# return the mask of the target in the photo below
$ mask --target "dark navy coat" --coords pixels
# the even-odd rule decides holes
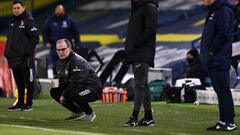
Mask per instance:
[[[43,30],[43,34],[44,44],[49,43],[52,45],[51,48],[52,49],[55,51],[56,47],[56,41],[59,39],[65,38],[69,40],[70,41],[72,41],[73,38],[75,42],[76,47],[80,45],[79,32],[77,25],[75,23],[72,18],[67,15],[64,15],[62,19],[58,18],[54,15],[52,16],[46,20]]]
[[[157,10],[158,4],[157,0],[139,0],[135,3],[134,0],[132,0],[132,11],[131,16],[129,19],[127,36],[126,37],[125,48],[127,56],[126,59],[128,63],[141,62],[147,63],[151,66],[154,67],[155,47],[156,40],[157,20],[158,16],[157,18],[158,13]]]
[[[209,9],[209,13],[207,17],[202,35],[201,42],[201,49],[200,53],[201,57],[202,65],[204,69],[213,69],[211,68],[218,69],[226,70],[230,69],[232,52],[232,46],[233,38],[232,34],[234,27],[234,16],[232,8],[229,4],[223,0],[216,0],[213,4],[208,7]]]

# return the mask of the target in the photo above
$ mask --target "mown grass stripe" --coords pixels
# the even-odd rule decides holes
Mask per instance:
[[[5,127],[21,128],[25,129],[38,130],[46,132],[61,133],[70,134],[85,135],[105,135],[107,134],[98,133],[86,132],[74,131],[60,130],[52,129],[37,127],[28,126],[16,125],[0,124],[0,126]]]

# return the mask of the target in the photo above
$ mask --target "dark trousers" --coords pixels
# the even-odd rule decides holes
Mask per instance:
[[[48,69],[53,69],[55,75],[56,71],[56,65],[59,58],[58,59],[58,55],[56,51],[56,48],[51,48],[50,50],[50,54],[48,56]]]
[[[212,69],[211,71],[210,69],[210,74],[212,81],[213,87],[217,95],[218,99],[219,110],[220,120],[221,121],[229,123],[233,123],[234,121],[235,112],[234,111],[234,105],[232,95],[230,89],[230,83],[229,70],[224,70]]]
[[[60,98],[63,94],[63,96],[65,99],[65,100],[64,104],[62,104],[63,106],[72,112],[77,113],[81,112],[85,112],[87,114],[91,114],[93,111],[89,104],[87,103],[95,101],[99,98],[98,97],[97,91],[92,88],[83,88],[78,90],[74,90],[66,92],[64,92],[66,89],[66,87],[61,87],[61,84],[59,88],[52,88],[50,92],[51,96],[59,103],[60,103]]]
[[[148,85],[148,75],[149,65],[147,63],[137,62],[132,65],[132,66],[134,74],[135,81],[134,98],[134,111],[140,111],[141,105],[143,104],[145,113],[146,112],[149,111],[151,111],[151,100],[150,91]]]
[[[25,91],[25,87],[27,90],[27,100],[26,105],[32,106],[30,105],[34,104],[32,103],[33,95],[33,72],[31,72],[29,71],[33,69],[27,68],[20,68],[18,69],[13,69],[12,68],[14,77],[18,90],[18,105],[23,106],[24,104],[24,99]]]

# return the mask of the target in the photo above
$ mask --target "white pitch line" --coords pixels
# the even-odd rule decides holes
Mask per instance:
[[[49,122],[47,120],[43,120],[39,119],[41,120],[36,120],[34,121],[45,122]]]
[[[43,120],[39,119],[41,120],[28,118],[22,117],[17,117],[20,119],[25,120],[29,120],[42,122],[49,122],[47,120]]]
[[[194,134],[182,133],[177,133],[171,132],[168,134],[173,135],[192,135]]]
[[[60,133],[70,134],[85,135],[107,135],[105,134],[98,133],[86,132],[75,131],[61,130],[52,129],[37,127],[26,126],[18,125],[12,125],[4,124],[0,124],[0,126],[7,127],[21,128],[26,129],[38,130],[47,132]]]
[[[42,122],[49,122],[47,120],[39,119],[33,119],[22,117],[18,117],[18,119],[26,120],[30,120]],[[8,116],[6,115],[0,115],[0,117],[4,118],[8,118]]]
[[[18,117],[20,119],[27,120],[31,120],[33,119],[22,117]]]
[[[4,115],[0,115],[0,117],[4,117],[5,118],[9,116]]]
[[[122,130],[127,131],[129,131],[141,133],[155,133],[155,132],[148,130],[143,130],[130,128],[126,128]]]

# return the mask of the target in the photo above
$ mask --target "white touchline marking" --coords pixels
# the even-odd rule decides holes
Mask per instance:
[[[173,135],[191,135],[193,134],[183,133],[179,133],[171,132],[168,134]]]
[[[22,117],[17,117],[20,119],[26,120],[30,120],[42,122],[49,122],[47,120],[43,120],[39,119],[41,120],[28,118]]]
[[[36,120],[34,121],[45,122],[49,122],[46,120]]]
[[[30,120],[42,122],[49,122],[47,120],[39,119],[33,119],[22,117],[17,117],[20,119],[26,120]],[[0,115],[0,117],[7,118],[9,117],[6,115]]]
[[[156,132],[143,130],[138,129],[126,128],[122,130],[127,131],[129,131],[143,133],[154,133]]]
[[[4,124],[0,124],[0,126],[7,127],[21,128],[28,129],[38,130],[47,132],[60,133],[72,134],[85,135],[108,135],[106,134],[98,133],[86,132],[74,131],[62,130],[52,129],[37,127],[26,126],[18,125],[12,125]]]
[[[32,120],[29,118],[21,117],[17,117],[20,119],[27,120]]]

